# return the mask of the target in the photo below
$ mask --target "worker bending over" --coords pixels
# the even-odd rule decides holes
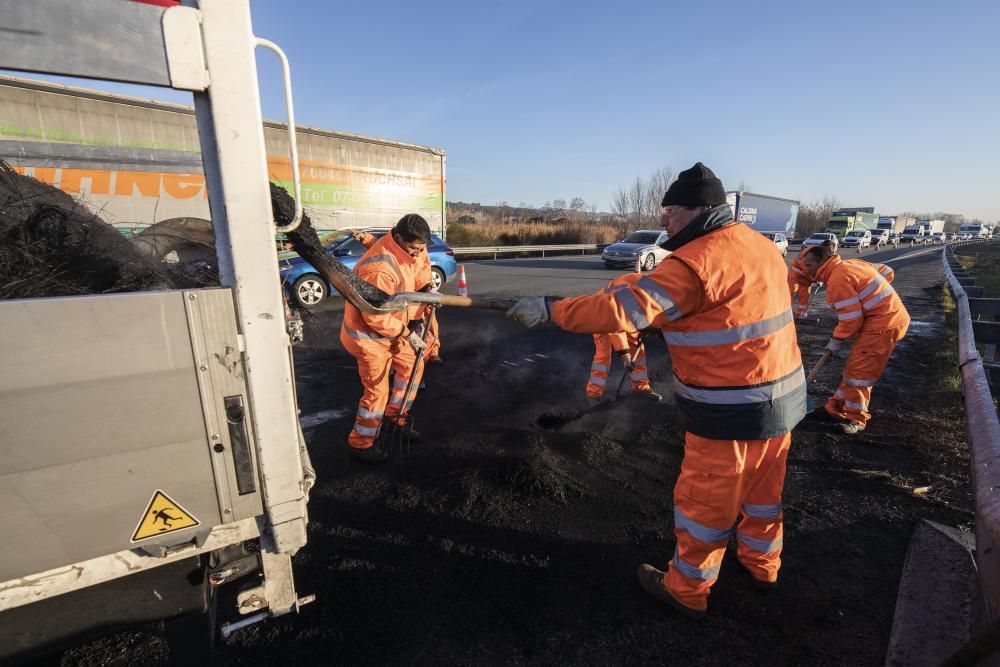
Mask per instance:
[[[367,463],[381,463],[388,459],[387,453],[373,446],[385,417],[390,427],[403,426],[410,404],[404,405],[404,392],[410,381],[411,374],[415,374],[413,385],[419,385],[423,364],[415,364],[417,351],[425,346],[421,321],[425,314],[425,306],[414,306],[403,310],[377,315],[363,313],[346,302],[340,340],[345,349],[357,359],[359,374],[363,388],[354,426],[348,438],[351,456]],[[358,261],[354,270],[360,278],[390,295],[402,292],[412,292],[427,288],[424,266],[420,259],[430,239],[430,229],[425,219],[414,213],[400,219],[390,232],[375,242]],[[390,391],[389,382],[390,367],[394,372],[394,380]],[[409,435],[414,439],[420,437],[412,430]]]
[[[816,282],[812,277],[808,276],[802,261],[804,256],[813,246],[808,246],[801,249],[793,261],[788,271],[788,281],[795,317],[802,320],[806,317],[814,286]],[[827,240],[820,244],[835,252],[834,241]]]
[[[424,358],[427,363],[436,364],[442,363],[440,356],[441,343],[439,336],[438,320],[436,314],[436,308],[431,308],[429,318],[429,333],[426,339],[426,346]],[[417,261],[425,266],[419,270],[420,276],[418,282],[428,286],[424,291],[437,292],[433,288],[433,275],[429,255],[425,248]],[[365,231],[354,231],[351,235],[368,250],[377,240],[377,236]]]
[[[837,421],[845,434],[855,434],[864,430],[871,417],[869,410],[872,388],[884,371],[895,345],[904,337],[911,320],[901,300],[891,285],[894,275],[891,268],[882,264],[871,264],[862,260],[843,260],[826,247],[813,247],[802,258],[807,275],[826,284],[828,304],[836,311],[839,321],[826,348],[838,356],[846,354],[850,341],[855,340],[849,354],[840,386],[823,407],[816,409],[817,416]]]
[[[663,247],[673,251],[655,271],[603,293],[555,301],[541,297],[528,297],[517,302],[508,315],[530,326],[549,320],[568,331],[598,333],[633,332],[652,326],[661,328],[673,363],[675,399],[686,430],[685,453],[674,491],[674,528],[677,546],[666,573],[644,563],[638,570],[639,583],[648,594],[690,617],[699,618],[706,614],[709,592],[716,579],[735,521],[739,561],[762,588],[776,585],[783,541],[781,496],[792,429],[805,414],[806,386],[786,285],[787,268],[769,240],[744,224],[735,223],[720,180],[699,162],[680,174],[664,195],[661,223],[671,236]]]

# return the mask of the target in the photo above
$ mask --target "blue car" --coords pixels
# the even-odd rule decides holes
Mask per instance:
[[[337,294],[309,262],[296,255],[290,258],[279,260],[281,280],[296,303],[305,308],[314,308],[324,301],[331,293]],[[352,230],[348,229],[339,231],[325,243],[327,254],[351,269],[366,251],[365,246],[353,238],[352,231],[364,231],[380,237],[389,232],[389,228],[366,228],[361,230]],[[453,250],[437,236],[432,233],[431,242],[427,249],[432,267],[434,288],[438,289],[451,279],[458,270]]]

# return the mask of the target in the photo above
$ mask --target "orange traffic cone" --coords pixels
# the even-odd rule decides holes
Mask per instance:
[[[460,264],[458,267],[458,271],[457,294],[460,296],[468,296],[468,290],[464,266]]]

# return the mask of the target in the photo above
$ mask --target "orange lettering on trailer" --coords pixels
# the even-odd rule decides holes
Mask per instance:
[[[191,174],[165,173],[162,180],[163,189],[168,195],[180,199],[186,199],[195,197],[200,194],[204,189],[205,179],[203,174]]]
[[[34,178],[49,185],[55,185],[56,181],[56,168],[48,167],[35,167],[33,173]]]
[[[83,179],[90,179],[90,195],[110,195],[111,172],[106,170],[91,170],[63,168],[60,175],[60,188],[66,192],[81,192]]]
[[[135,187],[138,187],[140,196],[149,197],[158,197],[160,193],[161,179],[163,174],[159,172],[149,172],[117,171],[115,181],[115,194],[123,196],[132,196]]]

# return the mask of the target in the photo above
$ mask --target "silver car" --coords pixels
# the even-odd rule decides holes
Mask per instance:
[[[807,247],[820,245],[829,240],[833,241],[835,253],[839,246],[839,242],[837,236],[831,233],[819,233],[819,232],[811,235],[803,241],[803,248]]]
[[[639,230],[631,234],[623,240],[607,246],[602,253],[602,260],[607,268],[635,268],[638,261],[643,271],[650,271],[671,253],[659,246],[667,241],[669,237],[666,232],[659,230]]]

